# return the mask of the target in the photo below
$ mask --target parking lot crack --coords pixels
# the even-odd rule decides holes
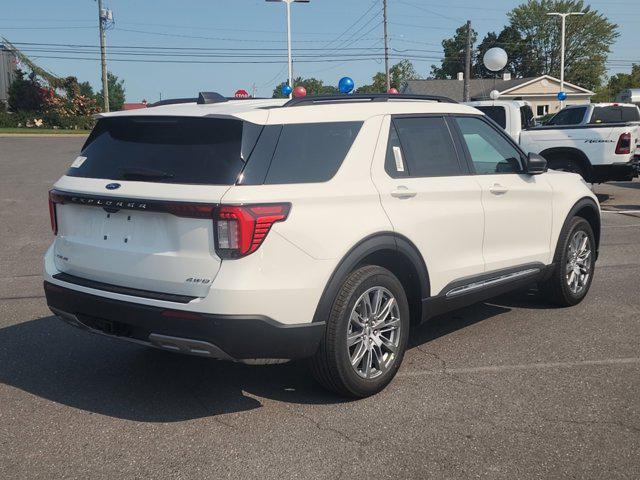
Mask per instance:
[[[355,439],[351,437],[347,434],[335,428],[325,424],[311,417],[300,412],[294,410],[290,408],[286,408],[294,415],[306,420],[312,424],[320,431],[330,432],[347,441],[355,444],[360,447],[366,446],[359,440]]]

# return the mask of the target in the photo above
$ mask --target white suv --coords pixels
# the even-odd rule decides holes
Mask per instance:
[[[290,101],[228,101],[216,95],[202,95],[197,102],[102,115],[78,157],[50,193],[50,210],[55,239],[45,257],[45,292],[50,309],[67,322],[87,330],[167,350],[230,360],[312,358],[312,370],[321,384],[344,395],[362,397],[380,391],[396,374],[406,349],[410,326],[440,313],[536,282],[558,305],[575,305],[585,297],[592,281],[600,234],[600,213],[597,200],[577,174],[547,171],[543,157],[527,155],[502,131],[477,110],[442,98],[378,95],[303,98]]]

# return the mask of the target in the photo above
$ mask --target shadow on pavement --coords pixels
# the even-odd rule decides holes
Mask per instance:
[[[260,397],[289,403],[310,404],[333,404],[347,401],[323,390],[313,379],[304,360],[280,365],[252,366],[168,353],[73,329],[52,315],[0,329],[0,382],[49,400],[83,410],[123,419],[146,422],[175,422],[255,409],[261,407]],[[527,294],[519,293],[503,297],[491,303],[478,304],[433,319],[414,330],[410,344],[411,348],[483,320],[510,311],[510,306],[527,306]]]

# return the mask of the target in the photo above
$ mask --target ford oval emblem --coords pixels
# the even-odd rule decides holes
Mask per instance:
[[[107,184],[105,188],[109,190],[115,190],[121,187],[121,184],[117,183],[109,183],[111,184]]]

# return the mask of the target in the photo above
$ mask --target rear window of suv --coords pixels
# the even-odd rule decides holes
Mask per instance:
[[[335,175],[352,146],[364,122],[324,122],[322,123],[310,123],[275,125],[269,125],[265,127],[239,182],[243,185],[276,184],[309,183],[318,183],[328,181]]]
[[[187,117],[140,117],[117,117],[100,119],[84,146],[80,156],[87,158],[79,166],[70,168],[66,175],[78,177],[169,183],[225,185],[234,184],[264,127],[239,120],[231,119]]]

